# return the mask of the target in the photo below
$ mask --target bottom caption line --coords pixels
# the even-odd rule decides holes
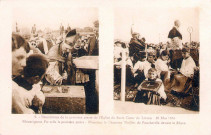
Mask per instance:
[[[131,116],[84,116],[80,117],[72,116],[46,116],[42,115],[38,116],[35,115],[33,119],[34,120],[22,120],[22,123],[29,124],[109,124],[124,125],[122,124],[129,125],[184,125],[188,124],[184,121],[180,120],[175,117],[155,116],[156,117],[134,116],[135,117]]]

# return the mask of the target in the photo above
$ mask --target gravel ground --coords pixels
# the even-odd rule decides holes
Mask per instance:
[[[128,101],[125,102],[114,100],[114,111],[115,113],[124,114],[199,114],[199,112],[197,111],[193,111],[184,109],[180,107],[174,107],[166,106],[150,105],[146,105],[143,103],[136,103]]]

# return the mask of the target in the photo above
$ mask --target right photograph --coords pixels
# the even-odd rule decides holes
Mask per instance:
[[[200,50],[199,31],[199,9],[196,7],[178,8],[174,7],[163,8],[159,7],[151,8],[153,7],[143,8],[116,8],[114,11],[114,89],[113,93],[114,107],[114,113],[130,114],[199,114],[200,106],[200,77],[200,69],[199,54]]]

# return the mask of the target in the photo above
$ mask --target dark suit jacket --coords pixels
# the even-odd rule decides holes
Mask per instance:
[[[182,41],[182,36],[180,32],[174,27],[170,30],[168,37],[169,38],[174,39],[172,38],[177,37],[181,39]]]
[[[93,56],[99,55],[99,44],[97,38],[96,40],[96,36],[94,36],[90,38],[89,42],[88,51],[88,55],[95,55]]]

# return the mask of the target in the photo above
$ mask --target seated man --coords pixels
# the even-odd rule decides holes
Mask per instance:
[[[178,92],[184,92],[185,86],[186,83],[188,79],[193,78],[194,72],[195,67],[196,69],[196,65],[194,61],[190,55],[190,50],[187,48],[183,48],[182,50],[182,54],[183,58],[182,65],[180,71],[179,71],[180,73],[174,76],[174,79],[171,85],[172,90]]]
[[[30,92],[34,97],[32,101],[32,106],[29,107],[34,110],[37,113],[42,113],[42,107],[45,101],[45,97],[41,91],[40,92],[41,88],[40,84],[38,84],[43,78],[45,74],[46,70],[48,66],[48,62],[46,58],[43,56],[39,54],[33,54],[28,57],[26,62],[26,66],[24,69],[24,74],[14,78],[14,81],[21,87],[22,87]]]
[[[46,80],[52,85],[59,85],[63,84],[64,85],[68,85],[75,84],[75,67],[72,61],[72,51],[74,51],[74,46],[78,38],[78,36],[76,32],[76,29],[73,29],[67,34],[65,39],[63,42],[58,45],[53,46],[49,51],[47,55],[48,58],[50,63],[48,70],[47,68],[46,76]]]

